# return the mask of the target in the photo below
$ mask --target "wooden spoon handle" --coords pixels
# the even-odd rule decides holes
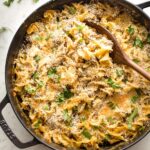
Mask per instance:
[[[127,60],[128,66],[129,66],[135,70],[140,74],[150,81],[150,73],[149,73],[146,71],[141,67],[135,63],[130,59]]]

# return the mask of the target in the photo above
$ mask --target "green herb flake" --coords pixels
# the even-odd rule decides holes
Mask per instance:
[[[47,104],[43,106],[43,110],[47,110],[45,111],[49,110],[49,105]]]
[[[135,108],[128,118],[127,117],[128,128],[131,129],[132,127],[132,123],[134,120],[138,115],[138,108]]]
[[[109,141],[111,139],[111,135],[110,134],[106,134],[104,140]]]
[[[150,67],[149,67],[145,70],[150,71]]]
[[[117,69],[116,72],[117,76],[120,77],[124,74],[124,71],[120,69]]]
[[[134,42],[133,45],[133,46],[143,48],[144,45],[143,44],[142,40],[139,40],[141,39],[137,37]]]
[[[57,75],[56,78],[56,82],[59,83],[60,83],[61,76],[59,75]]]
[[[5,0],[3,3],[5,6],[10,7],[10,5],[15,1],[13,0]]]
[[[61,103],[65,101],[65,100],[70,98],[74,95],[70,90],[66,88],[67,89],[63,89],[65,90],[61,93],[60,94],[57,99],[56,102],[60,104]]]
[[[136,95],[132,97],[131,100],[132,103],[136,103],[139,98],[139,97],[140,96]]]
[[[52,36],[51,32],[50,35],[49,33],[45,39],[47,42]]]
[[[134,62],[138,64],[140,61],[139,59],[133,59]]]
[[[112,88],[116,89],[121,88],[120,85],[116,84],[110,77],[107,81],[107,82]]]
[[[63,113],[63,115],[64,121],[70,123],[71,121],[71,117],[68,113],[68,110],[64,110]]]
[[[56,67],[53,67],[49,69],[47,74],[48,74],[49,79],[50,78],[54,76],[57,72],[57,71]]]
[[[80,38],[79,41],[79,43],[82,43],[83,42],[83,38]]]
[[[145,126],[141,126],[139,129],[139,131],[144,131],[145,130]]]
[[[103,120],[102,119],[101,125],[105,127],[106,125],[105,121]]]
[[[81,25],[78,25],[77,28],[80,32],[84,29],[85,26]]]
[[[149,43],[150,45],[150,33],[147,38],[147,43]]]
[[[38,84],[38,88],[42,88],[44,86],[44,82],[43,81],[39,81]]]
[[[35,37],[35,40],[38,41],[42,41],[43,39],[43,37],[39,36]]]
[[[141,94],[141,89],[135,89],[136,93],[136,95],[135,95],[131,98],[131,102],[134,103],[136,103],[139,98],[140,98]]]
[[[28,85],[29,86],[25,86],[25,88],[24,88],[27,93],[29,94],[33,94],[37,91],[36,90],[35,88]]]
[[[61,103],[65,101],[64,95],[65,94],[61,93],[60,94],[57,98],[56,102],[60,104]]]
[[[98,130],[102,128],[101,127],[96,125],[92,125],[92,127],[94,130]]]
[[[80,119],[81,119],[82,123],[83,122],[86,120],[86,116],[82,115]]]
[[[112,124],[116,122],[114,120],[111,116],[107,118],[107,121]]]
[[[40,61],[41,57],[38,55],[37,54],[34,58],[34,60],[38,63]]]
[[[63,93],[64,97],[64,98],[68,99],[72,97],[74,95],[70,90],[66,88]]]
[[[130,35],[133,35],[135,31],[133,27],[130,25],[127,30]]]
[[[76,12],[76,8],[74,7],[68,7],[68,10],[71,15],[74,15]]]
[[[91,139],[92,135],[90,134],[88,130],[84,129],[82,132],[82,134],[85,138],[90,139]]]
[[[41,119],[37,119],[39,120],[34,124],[34,128],[37,128],[35,129],[39,128],[40,124],[41,126],[42,120]]]
[[[37,72],[35,72],[32,76],[34,80],[39,78],[39,73]]]
[[[107,103],[107,105],[112,109],[114,109],[118,106],[116,104],[110,101],[110,102]]]

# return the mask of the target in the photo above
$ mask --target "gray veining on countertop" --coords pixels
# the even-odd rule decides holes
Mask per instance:
[[[35,10],[37,8],[49,0],[41,0],[37,3],[33,3],[33,1],[31,0],[22,0],[18,5],[17,0],[9,8],[3,5],[3,0],[0,0],[0,27],[3,26],[7,27],[9,29],[5,32],[0,34],[0,101],[3,99],[6,94],[5,83],[5,79],[4,74],[6,57],[9,46],[12,39],[15,33],[21,24],[29,14]],[[32,140],[32,136],[23,128],[21,124],[18,120],[13,111],[10,105],[7,105],[3,112],[6,119],[11,128],[19,139],[23,142],[26,142]],[[11,143],[11,142],[4,133],[0,127],[0,150],[19,150],[16,146]],[[141,141],[131,148],[128,150],[150,150],[150,134],[149,134]],[[46,150],[50,149],[48,148],[41,144],[41,145],[34,146],[26,149],[24,150]],[[149,0],[128,0],[135,4],[139,4],[140,3]],[[150,15],[150,8],[146,8],[144,11],[149,15]]]

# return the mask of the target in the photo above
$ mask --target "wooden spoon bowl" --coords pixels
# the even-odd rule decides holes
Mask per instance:
[[[96,23],[91,22],[87,20],[83,21],[89,26],[96,29],[97,32],[103,34],[107,35],[108,39],[109,39],[114,43],[113,48],[113,50],[110,56],[112,57],[113,61],[114,62],[119,64],[123,64],[128,66],[135,70],[136,71],[144,77],[149,80],[150,80],[150,74],[147,72],[141,67],[131,60],[124,51],[123,51],[114,35],[111,34],[109,30],[108,30],[102,26],[101,25],[97,25]]]

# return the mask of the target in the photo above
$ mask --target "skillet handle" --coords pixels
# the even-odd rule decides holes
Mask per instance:
[[[150,7],[150,1],[149,1],[136,5],[142,9],[149,7]]]
[[[4,118],[2,114],[2,111],[7,104],[10,103],[9,100],[9,98],[7,94],[0,104],[0,125],[3,130],[8,137],[14,145],[21,149],[26,148],[39,144],[39,143],[35,138],[31,141],[26,143],[22,143],[15,135],[9,127]]]

